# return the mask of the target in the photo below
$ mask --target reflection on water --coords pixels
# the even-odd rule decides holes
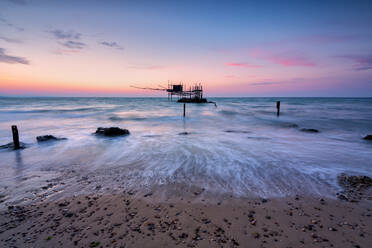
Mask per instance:
[[[16,150],[14,151],[15,157],[15,170],[14,168],[15,176],[15,181],[18,182],[22,181],[23,175],[24,165],[22,159],[22,155],[20,150]]]
[[[372,132],[372,99],[292,98],[232,98],[210,99],[218,103],[218,109],[211,104],[199,105],[187,104],[186,118],[183,118],[183,105],[160,98],[0,98],[0,144],[8,143],[11,139],[10,126],[16,124],[20,131],[22,141],[32,145],[25,150],[10,152],[0,151],[0,192],[9,191],[13,199],[31,198],[40,193],[40,187],[52,181],[69,181],[58,192],[62,194],[94,191],[98,184],[110,189],[121,188],[140,188],[158,185],[178,184],[193,185],[214,192],[226,192],[238,195],[280,196],[304,192],[331,196],[336,189],[336,175],[344,171],[372,175],[371,144],[360,139],[365,135]],[[128,137],[110,138],[98,138],[91,134],[100,126],[117,126],[129,129],[131,133]],[[69,139],[65,141],[36,144],[35,136],[48,134]],[[321,132],[315,134],[301,132],[300,128],[315,128]],[[276,100],[281,100],[281,116],[276,118]],[[190,135],[178,135],[186,132]]]

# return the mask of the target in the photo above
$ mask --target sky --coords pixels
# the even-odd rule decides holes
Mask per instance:
[[[372,1],[168,1],[70,0],[0,0],[0,96],[165,96],[165,92],[144,90],[131,87],[154,87],[167,86],[168,82],[177,83],[181,82],[189,86],[202,82],[206,96],[227,96],[250,97],[269,96],[372,97]]]

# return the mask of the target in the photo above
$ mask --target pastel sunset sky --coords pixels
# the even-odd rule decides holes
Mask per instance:
[[[189,85],[201,82],[208,96],[372,96],[372,1],[144,1],[62,0],[0,0],[0,96],[166,96],[163,92],[136,89],[129,86],[150,87],[166,86],[168,81],[185,83]]]

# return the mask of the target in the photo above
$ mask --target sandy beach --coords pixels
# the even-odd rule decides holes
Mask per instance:
[[[372,240],[372,202],[370,198],[357,202],[349,202],[340,200],[298,196],[289,198],[257,199],[237,198],[227,195],[212,199],[201,191],[187,191],[181,196],[174,196],[160,201],[157,192],[144,193],[140,192],[122,192],[117,194],[85,195],[67,198],[56,201],[47,200],[40,203],[23,206],[9,206],[0,213],[0,247],[6,247],[348,247],[352,248],[369,247]]]

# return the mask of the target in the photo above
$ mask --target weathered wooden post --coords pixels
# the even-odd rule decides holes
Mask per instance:
[[[19,149],[20,147],[19,139],[19,135],[18,130],[16,125],[14,125],[10,128],[12,128],[13,141],[14,149]]]
[[[186,104],[184,102],[183,111],[183,117],[185,117],[186,113]]]
[[[280,114],[280,101],[278,101],[276,102],[277,112],[277,116],[281,115]]]

